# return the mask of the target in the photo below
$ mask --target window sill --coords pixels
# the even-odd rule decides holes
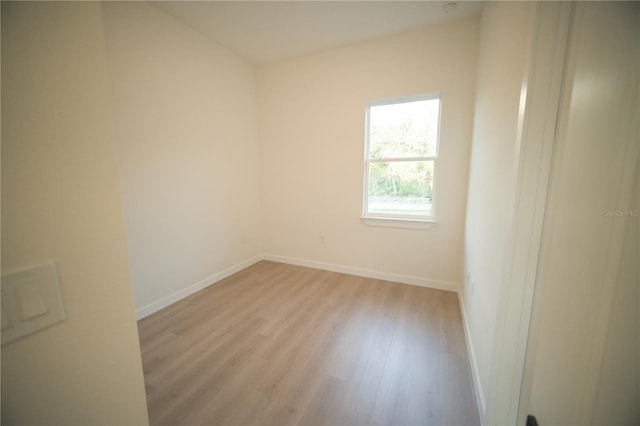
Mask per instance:
[[[395,228],[416,229],[428,230],[437,226],[437,221],[434,219],[427,219],[423,220],[419,219],[407,219],[395,218],[363,216],[360,220],[365,224],[371,226],[391,227]]]

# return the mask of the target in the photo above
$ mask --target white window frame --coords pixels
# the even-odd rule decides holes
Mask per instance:
[[[427,229],[432,227],[436,222],[436,181],[440,139],[440,128],[442,112],[442,94],[438,92],[424,94],[371,101],[366,105],[365,129],[364,172],[363,205],[362,222],[368,225]],[[370,115],[371,108],[376,106],[405,103],[439,99],[438,125],[435,151],[435,155],[427,157],[369,159]],[[372,212],[368,212],[369,190],[369,174],[370,164],[376,162],[387,162],[390,161],[406,162],[417,161],[433,161],[432,193],[431,200],[432,207],[430,216],[423,215],[389,214]]]

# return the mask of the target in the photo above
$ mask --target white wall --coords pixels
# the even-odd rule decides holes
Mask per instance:
[[[625,233],[621,258],[614,290],[610,295],[611,305],[603,348],[597,348],[602,351],[602,364],[597,374],[597,386],[590,420],[593,425],[603,424],[620,425],[640,423],[640,267],[638,261],[640,257],[640,219],[630,216],[625,218]],[[640,176],[636,175],[635,199],[628,205],[633,209],[640,209]],[[638,135],[637,124],[636,120],[636,133]]]
[[[102,5],[112,85],[113,107],[119,151],[122,196],[124,205],[132,281],[137,308],[144,308],[198,283],[210,284],[219,272],[259,255],[261,247],[261,208],[258,184],[257,111],[256,72],[254,67],[152,5],[138,2],[107,2]]]
[[[464,267],[469,276],[462,288],[462,301],[470,353],[472,360],[481,419],[484,417],[491,387],[496,319],[503,286],[507,244],[511,230],[517,162],[517,132],[520,97],[527,62],[528,46],[535,8],[533,3],[525,2],[492,2],[486,4],[483,13],[481,23],[474,124],[466,219],[464,258]]]
[[[104,44],[99,5],[95,3],[2,3],[2,270],[6,273],[52,260],[56,260],[67,317],[66,321],[2,347],[2,424],[144,424],[148,423],[141,362],[130,282],[111,121]]]
[[[332,50],[264,66],[259,69],[260,137],[265,238],[264,249],[267,254],[415,277],[434,282],[458,283],[462,264],[462,245],[474,92],[479,21],[474,18]],[[438,225],[428,230],[413,230],[367,226],[361,222],[362,205],[365,107],[368,101],[430,92],[442,92],[442,118],[436,195]]]
[[[536,416],[540,424],[636,424],[640,423],[639,308],[639,206],[640,110],[640,6],[636,3],[609,2],[593,3],[578,2],[576,6],[557,138],[535,295],[533,329],[527,356],[528,364],[523,409]]]

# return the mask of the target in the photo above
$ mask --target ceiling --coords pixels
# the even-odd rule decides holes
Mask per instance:
[[[316,52],[331,48],[411,30],[479,14],[484,3],[477,1],[458,1],[452,4],[446,1],[152,1],[154,5],[252,63],[262,64]]]

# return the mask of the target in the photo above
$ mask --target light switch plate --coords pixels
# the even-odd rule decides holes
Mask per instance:
[[[8,274],[2,276],[2,328],[1,337],[2,345],[62,321],[66,319],[55,263],[49,263],[24,270]]]
[[[0,307],[1,321],[1,329],[4,330],[7,328],[11,327],[11,325],[3,299],[1,302],[2,302]]]

